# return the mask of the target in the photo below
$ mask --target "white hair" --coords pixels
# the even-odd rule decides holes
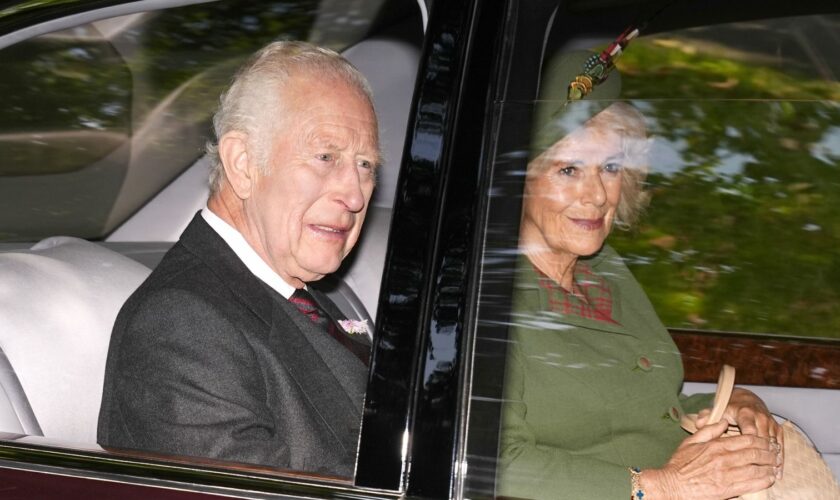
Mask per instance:
[[[283,121],[284,113],[282,99],[283,87],[292,76],[304,73],[310,73],[321,78],[332,78],[346,83],[357,89],[373,107],[372,91],[365,77],[350,63],[339,54],[334,51],[298,41],[280,41],[269,44],[250,57],[238,70],[229,87],[220,97],[220,105],[213,118],[215,139],[206,142],[206,152],[211,165],[210,180],[211,193],[218,193],[224,173],[218,150],[218,140],[228,132],[237,131],[247,134],[249,148],[263,174],[268,174],[269,168],[267,158],[270,147],[270,139],[276,123]]]

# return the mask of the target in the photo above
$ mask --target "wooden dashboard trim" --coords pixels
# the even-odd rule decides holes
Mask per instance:
[[[734,366],[738,371],[738,384],[835,389],[840,389],[840,341],[791,337],[683,330],[670,329],[671,334],[682,354],[685,371],[685,380],[692,382],[716,382],[721,366],[725,363]]]

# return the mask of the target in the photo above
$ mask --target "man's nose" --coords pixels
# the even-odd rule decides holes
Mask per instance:
[[[365,207],[366,199],[362,187],[362,183],[359,171],[356,166],[351,160],[347,162],[343,162],[339,169],[339,174],[336,179],[336,201],[342,204],[349,211],[355,213],[359,212]]]
[[[600,173],[595,173],[586,176],[583,182],[582,191],[583,189],[581,200],[584,204],[591,204],[597,206],[602,206],[606,200],[606,190],[601,177]]]

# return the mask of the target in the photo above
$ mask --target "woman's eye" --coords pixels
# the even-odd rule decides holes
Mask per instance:
[[[373,167],[372,163],[369,161],[365,160],[361,160],[358,162],[358,166],[365,169],[372,169]]]
[[[559,169],[558,172],[560,175],[567,176],[574,176],[577,172],[577,167],[573,166],[567,166]]]
[[[327,162],[331,162],[333,159],[333,155],[329,153],[321,153],[316,155],[316,158],[321,161]]]
[[[622,167],[620,163],[615,162],[611,162],[604,165],[603,168],[604,171],[610,173],[617,173],[621,171]]]

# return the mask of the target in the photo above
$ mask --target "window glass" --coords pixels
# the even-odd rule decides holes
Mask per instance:
[[[631,41],[617,61],[620,88],[564,105],[568,82],[584,71],[582,62],[562,82],[552,80],[553,62],[581,49],[594,54],[606,48],[628,25],[612,17],[556,15],[547,36],[516,35],[543,47],[531,51],[545,56],[523,71],[527,52],[514,53],[507,98],[495,105],[499,123],[493,158],[470,392],[467,441],[465,447],[465,496],[498,495],[525,498],[605,498],[614,470],[577,461],[576,456],[600,453],[592,436],[617,430],[609,413],[646,412],[671,422],[695,403],[682,400],[644,406],[622,382],[600,386],[590,381],[616,376],[626,381],[661,366],[678,371],[669,375],[675,399],[683,379],[679,356],[665,328],[838,338],[840,315],[834,307],[840,297],[840,224],[836,215],[840,199],[840,64],[835,56],[840,16],[833,14],[721,23],[700,27],[662,29],[670,24],[693,25],[694,21],[665,13],[659,26]],[[610,223],[605,210],[587,210],[581,200],[589,191],[581,187],[570,200],[557,193],[577,175],[580,187],[599,178],[600,195],[609,201],[612,164],[625,170],[638,154],[649,204],[630,225],[620,206],[603,250],[589,248],[584,241]],[[610,137],[602,135],[593,147],[564,152],[546,163],[546,186],[529,183],[533,166],[556,140],[582,134],[592,118],[619,105],[634,110],[610,119],[615,128],[624,120],[640,122],[645,138],[623,139],[617,154],[597,160],[599,174],[590,178],[575,160],[609,153]],[[579,259],[567,288],[552,277],[564,260],[540,261],[523,242],[535,243],[537,248],[595,257]],[[621,340],[592,347],[588,337],[573,338],[585,327],[611,333],[616,340],[634,330],[657,330],[659,337],[637,344]],[[547,391],[511,413],[511,401],[521,401],[514,387],[527,378]],[[631,487],[626,472],[636,451],[650,447],[625,441],[628,463],[621,463],[621,489]],[[562,338],[563,345],[523,345],[528,332]],[[606,397],[591,415],[582,399]],[[539,373],[516,371],[515,364],[539,363]],[[568,422],[588,422],[585,433]],[[605,489],[579,488],[582,480]],[[556,124],[545,142],[546,123]],[[539,488],[551,484],[558,488],[550,492]],[[548,200],[535,209],[533,199]],[[604,397],[604,387],[618,392]],[[535,225],[542,240],[532,237]],[[625,185],[614,191],[626,196]]]
[[[103,20],[39,36],[0,50],[0,90],[7,104],[0,109],[0,241],[31,241],[57,234],[96,239],[104,237],[201,155],[211,129],[209,121],[221,91],[242,59],[275,38],[306,40],[341,51],[359,41],[379,23],[396,14],[380,0],[347,4],[329,1],[212,2]]]
[[[382,148],[401,150],[404,127],[413,91],[412,84],[422,36],[421,15],[414,0],[290,1],[254,2],[220,1],[134,14],[97,21],[32,38],[0,50],[0,91],[8,104],[0,108],[0,243],[4,281],[0,278],[0,316],[5,321],[0,337],[1,381],[0,432],[5,440],[26,442],[99,451],[96,440],[105,364],[113,322],[124,300],[151,271],[108,250],[104,244],[53,237],[30,250],[31,242],[52,236],[73,236],[99,241],[202,156],[212,130],[210,121],[222,91],[245,58],[273,40],[304,40],[342,52],[367,76],[378,104],[389,108],[379,114],[390,127]],[[359,282],[379,284],[390,210],[380,206],[375,224],[364,266],[351,276]],[[315,449],[298,436],[277,443],[276,454],[285,466],[315,473],[306,456],[289,465],[288,455],[303,456]],[[330,295],[346,317],[366,316],[365,307],[346,283]],[[332,429],[289,410],[288,420],[301,427]],[[231,467],[271,472],[273,464],[248,459]],[[107,246],[122,253],[159,253],[159,247],[130,246]],[[226,465],[206,457],[171,457],[176,462]],[[283,399],[299,387],[277,387],[266,399]],[[397,177],[399,155],[394,155],[388,176]],[[362,397],[340,402],[361,411]],[[236,456],[235,445],[214,443],[235,450],[225,457],[249,457],[247,451]],[[346,450],[355,458],[355,434]],[[314,376],[313,388],[323,389],[322,380]],[[349,388],[349,375],[336,382]],[[347,375],[351,370],[341,365],[337,373]],[[206,431],[218,424],[208,417]],[[345,486],[353,478],[341,476]],[[323,474],[318,480],[337,478]]]
[[[840,29],[840,16],[812,16],[720,25],[642,37],[631,45],[617,65],[623,77],[622,97],[663,99],[641,105],[654,139],[648,180],[653,202],[635,231],[616,231],[610,239],[645,289],[664,323],[670,327],[838,338],[840,313],[834,305],[840,297],[840,225],[836,215],[840,200],[840,62],[831,54],[840,47],[822,36]]]

